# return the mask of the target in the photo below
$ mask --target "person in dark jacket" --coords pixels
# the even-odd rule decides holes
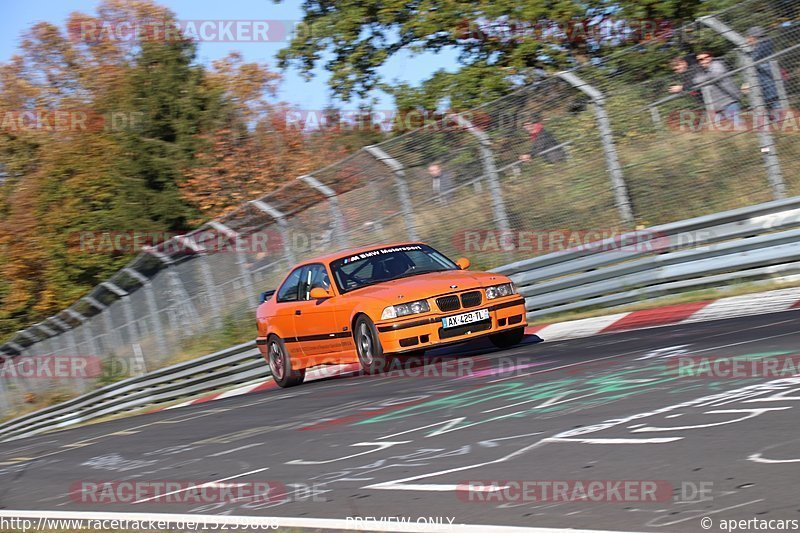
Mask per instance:
[[[567,157],[567,153],[552,134],[545,130],[541,120],[537,117],[532,117],[531,119],[524,122],[523,127],[530,137],[531,143],[531,149],[530,153],[522,154],[519,159],[524,162],[530,161],[533,157],[540,156],[548,163],[558,163],[566,161]]]
[[[765,30],[759,26],[754,26],[749,29],[746,34],[747,41],[751,48],[751,57],[756,66],[757,79],[760,86],[762,95],[766,108],[771,109],[779,109],[781,106],[776,84],[774,79],[769,61],[758,62],[774,54],[774,49],[772,41],[767,35]],[[742,86],[742,92],[748,92],[750,87],[746,84]]]
[[[454,181],[450,173],[443,169],[440,161],[434,161],[428,165],[428,173],[432,180],[432,187],[434,195],[436,196],[439,203],[447,203],[447,195],[454,185]]]
[[[699,68],[694,54],[691,53],[674,57],[670,62],[670,66],[677,76],[677,83],[669,87],[669,93],[676,94],[686,91],[692,98],[694,102],[702,107],[703,103],[702,95],[700,91],[692,88],[693,81],[692,80]]]

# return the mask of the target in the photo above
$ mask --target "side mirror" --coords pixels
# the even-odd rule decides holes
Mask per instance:
[[[456,262],[456,265],[462,270],[467,270],[470,266],[470,262],[468,258],[462,257],[463,258],[459,258]]]
[[[316,287],[311,289],[310,294],[310,298],[316,300],[329,298],[333,296],[331,292],[321,287]]]
[[[269,291],[265,291],[261,293],[259,299],[259,303],[263,303],[270,299],[272,296],[276,291],[275,290],[271,290]]]

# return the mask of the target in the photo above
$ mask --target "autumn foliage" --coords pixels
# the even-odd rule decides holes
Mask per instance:
[[[104,0],[93,15],[74,12],[62,27],[41,21],[22,36],[18,54],[0,66],[0,150],[3,176],[0,188],[0,338],[65,308],[132,258],[124,253],[100,254],[79,249],[74,236],[85,231],[185,231],[345,154],[352,147],[352,139],[342,143],[332,131],[310,133],[286,126],[287,105],[271,103],[281,77],[262,64],[245,62],[237,52],[206,66],[196,60],[197,43],[182,39],[127,42],[110,39],[82,40],[74,35],[83,22],[174,20],[173,13],[147,0]],[[57,116],[69,117],[59,128],[53,124]]]

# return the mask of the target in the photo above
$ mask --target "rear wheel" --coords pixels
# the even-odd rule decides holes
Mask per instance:
[[[289,356],[283,340],[275,335],[270,335],[268,342],[268,362],[273,378],[278,385],[283,388],[299,385],[303,382],[305,375],[305,369],[297,370],[292,370],[291,360]]]
[[[362,369],[365,373],[372,374],[383,372],[386,366],[386,360],[376,327],[372,321],[366,316],[361,316],[356,321],[354,329],[354,339],[359,360]]]
[[[498,348],[509,348],[518,344],[524,339],[524,326],[516,329],[493,334],[489,336],[490,341]]]

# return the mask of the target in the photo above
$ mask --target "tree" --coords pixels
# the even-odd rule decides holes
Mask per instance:
[[[490,100],[539,75],[540,68],[551,71],[571,67],[619,47],[620,43],[593,32],[600,20],[611,17],[625,21],[666,19],[673,28],[697,16],[701,10],[708,11],[729,2],[725,0],[706,2],[699,0],[624,0],[611,4],[595,0],[587,3],[576,0],[534,0],[526,3],[513,0],[441,0],[436,2],[395,0],[378,3],[355,0],[305,0],[303,22],[288,46],[279,53],[279,65],[283,68],[296,65],[306,77],[311,77],[313,69],[322,64],[331,74],[329,84],[335,95],[347,101],[354,96],[366,97],[373,89],[383,87],[404,100],[405,106],[413,99],[425,109],[445,98],[453,98],[453,104],[469,105]],[[402,49],[414,52],[439,52],[446,49],[458,50],[461,70],[455,73],[437,72],[415,92],[408,93],[409,87],[384,85],[377,70]],[[634,32],[622,45],[645,41],[649,36]]]

